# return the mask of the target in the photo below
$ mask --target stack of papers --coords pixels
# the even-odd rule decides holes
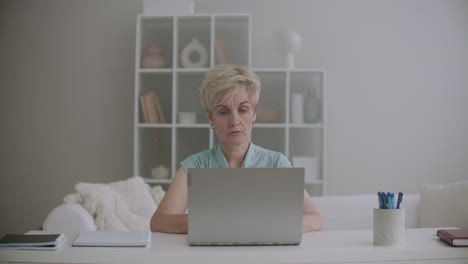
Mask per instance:
[[[151,231],[90,231],[88,232],[82,232],[74,242],[71,246],[86,247],[146,247],[150,245],[151,239]]]
[[[0,241],[0,249],[37,250],[56,250],[61,247],[66,243],[67,239],[65,234],[6,234]]]

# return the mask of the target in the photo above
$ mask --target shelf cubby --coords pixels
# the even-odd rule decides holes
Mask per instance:
[[[176,112],[177,116],[177,123],[181,124],[180,123],[179,114],[181,112],[194,112],[196,115],[196,123],[200,123],[204,124],[208,123],[207,116],[205,110],[201,107],[199,97],[199,89],[202,81],[205,75],[205,72],[182,72],[177,75],[177,108]]]
[[[255,127],[255,125],[252,131],[252,142],[256,145],[274,151],[285,153],[286,149],[285,144],[285,129],[283,128],[256,127]]]
[[[257,109],[257,123],[285,123],[285,119],[286,107],[284,97],[285,99],[286,76],[287,78],[286,72],[262,71],[256,71],[256,73],[259,77],[261,81],[261,92],[259,102]]]
[[[296,159],[306,160],[307,164],[304,166],[306,170],[306,176],[305,180],[306,185],[306,189],[311,195],[318,196],[323,194],[324,173],[323,160],[324,156],[323,141],[323,133],[321,127],[293,127],[289,129],[289,158],[294,168],[299,164],[295,164]],[[311,175],[309,179],[307,175]],[[302,139],[307,138],[307,141]]]
[[[214,16],[214,26],[215,30],[214,35],[214,42],[219,39],[221,42],[228,62],[239,65],[250,66],[250,31],[250,16]],[[216,55],[216,59],[214,64],[218,64],[218,56]]]
[[[138,130],[139,144],[138,143],[139,152],[140,156],[138,160],[138,170],[137,174],[145,178],[151,178],[151,168],[161,166],[163,166],[167,168],[171,168],[171,153],[172,145],[171,147],[172,137],[171,128],[143,128]]]
[[[160,72],[140,72],[138,76],[139,76],[139,85],[140,83],[139,95],[143,95],[151,91],[156,93],[159,98],[159,102],[166,122],[164,123],[171,123],[172,121],[172,82],[172,73]],[[144,122],[141,108],[139,100],[138,102],[138,110],[139,115],[138,119],[140,123]]]
[[[293,127],[289,129],[289,157],[292,161],[293,156],[310,156],[321,157],[323,148],[322,143],[322,139],[323,137],[321,128],[307,128]],[[307,140],[303,139],[307,138]]]
[[[177,52],[177,68],[185,68],[182,64],[181,57],[182,50],[188,45],[190,44],[193,39],[197,39],[201,45],[205,47],[208,57],[207,64],[203,67],[208,69],[210,65],[211,35],[211,16],[196,16],[192,17],[177,17],[177,28],[178,26],[177,34],[178,38],[177,39]],[[199,57],[198,53],[194,53],[190,56],[193,56],[197,58],[192,58],[193,61],[198,61]]]
[[[152,44],[156,44],[160,46],[161,50],[161,55],[165,58],[166,64],[165,68],[172,68],[173,54],[173,46],[174,18],[169,16],[165,17],[153,17],[141,16],[137,21],[137,25],[139,29],[139,40],[140,45],[138,49],[137,67],[141,68],[141,60],[145,53],[148,47]]]
[[[177,128],[176,137],[177,141],[176,154],[176,168],[180,167],[180,162],[182,161],[191,155],[205,150],[209,149],[209,128],[203,128],[198,127],[194,128],[183,127],[181,128]]]
[[[290,74],[290,95],[295,93],[302,94],[304,101],[304,123],[308,124],[319,123],[322,121],[323,105],[322,100],[323,96],[324,78],[324,72],[322,71],[311,72],[303,71],[291,71]],[[318,103],[313,100],[313,94],[318,101]]]

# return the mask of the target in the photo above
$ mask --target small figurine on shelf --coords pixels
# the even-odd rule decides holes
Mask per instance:
[[[162,51],[160,45],[155,43],[151,43],[148,47],[145,54],[144,55],[142,61],[142,68],[164,68],[166,65],[165,59],[162,55],[161,53]]]
[[[256,119],[257,122],[260,123],[278,123],[280,120],[280,113],[278,110],[270,109],[265,109],[261,108],[257,110]]]
[[[307,97],[305,98],[304,109],[304,118],[307,123],[315,123],[320,122],[321,116],[321,103],[320,99],[317,94],[317,92],[315,88],[312,87],[307,89]]]
[[[170,177],[170,172],[169,168],[164,167],[163,165],[158,165],[160,166],[151,168],[151,174],[152,178],[159,179],[169,179]]]
[[[160,139],[158,134],[155,134],[152,139],[152,141],[150,153],[149,158],[151,177],[157,179],[169,179],[170,177],[170,169],[162,165],[156,165],[161,162],[159,159],[158,155],[158,151],[160,148]]]

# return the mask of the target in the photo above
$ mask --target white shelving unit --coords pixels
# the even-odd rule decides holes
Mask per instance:
[[[247,14],[199,14],[188,16],[157,17],[141,15],[137,17],[137,34],[136,39],[134,152],[134,174],[144,177],[148,183],[167,185],[172,179],[151,179],[151,167],[161,165],[170,169],[170,176],[173,177],[181,161],[190,155],[212,147],[218,142],[215,133],[211,130],[199,101],[198,89],[206,73],[217,61],[215,50],[215,41],[219,39],[223,41],[224,50],[230,63],[251,66],[251,45],[252,39],[251,16]],[[276,119],[271,122],[263,122],[259,114],[252,133],[252,142],[260,146],[284,153],[292,162],[294,156],[312,156],[318,159],[318,179],[306,184],[307,188],[312,195],[323,195],[326,183],[325,162],[325,116],[323,112],[326,95],[326,70],[318,69],[253,68],[263,82],[258,111],[269,109],[275,111]],[[307,94],[309,89],[315,89],[322,101],[320,118],[314,123],[291,124],[291,93]],[[179,54],[194,36],[209,50],[209,65],[205,68],[182,68]],[[153,91],[158,94],[166,124],[149,124],[144,122],[138,97],[148,91]],[[158,43],[166,60],[166,68],[156,69],[141,69],[141,59],[147,46],[152,43]],[[197,113],[197,122],[193,124],[180,124],[176,113],[188,111]]]

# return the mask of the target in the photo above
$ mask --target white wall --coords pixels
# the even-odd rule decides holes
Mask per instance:
[[[58,0],[30,1],[0,1],[0,161],[0,215],[0,232],[22,232],[41,226],[43,220],[50,210],[61,203],[63,196],[73,191],[73,185],[80,181],[95,182],[107,182],[126,178],[132,175],[134,71],[135,29],[136,14],[141,12],[141,1],[66,1]]]
[[[220,12],[245,12],[253,14],[253,67],[280,67],[282,62],[272,44],[276,32],[282,29],[293,29],[302,35],[304,48],[296,54],[296,67],[325,68],[328,74],[328,94],[326,111],[328,120],[327,147],[328,194],[374,193],[379,190],[417,192],[421,183],[446,183],[468,178],[468,52],[468,0],[397,0],[393,1],[373,0],[322,0],[318,1],[306,0],[276,1],[263,0],[251,1],[247,0],[229,1],[196,0],[196,11],[201,13]]]
[[[195,0],[196,12],[244,12],[253,14],[253,63],[255,67],[281,67],[281,61],[272,47],[274,33],[283,28],[294,29],[303,35],[304,47],[296,57],[297,67],[324,68],[328,71],[327,115],[328,119],[328,194],[373,193],[379,190],[416,192],[420,183],[445,183],[468,178],[468,119],[464,115],[468,109],[468,24],[468,0],[407,0],[299,1]],[[132,174],[132,148],[135,15],[141,11],[141,1],[110,0],[88,1],[45,0],[41,1],[11,0],[0,2],[0,211],[0,232],[19,232],[38,227],[47,213],[80,181],[105,182],[127,178]]]

